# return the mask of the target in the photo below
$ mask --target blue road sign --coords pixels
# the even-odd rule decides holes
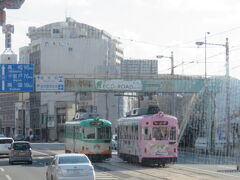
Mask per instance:
[[[36,75],[36,91],[54,91],[52,92],[60,91],[64,91],[64,76],[60,75]]]
[[[2,64],[2,68],[1,66],[2,72],[2,82],[1,91],[12,92],[18,91],[25,92],[29,92],[34,90],[34,77],[33,72],[34,74],[33,68],[33,64]]]

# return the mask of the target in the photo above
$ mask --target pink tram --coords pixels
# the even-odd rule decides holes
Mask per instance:
[[[118,156],[124,160],[130,162],[140,163],[143,165],[153,165],[164,166],[168,163],[173,163],[177,161],[178,152],[177,148],[178,122],[177,118],[173,116],[167,115],[161,112],[156,113],[156,109],[153,111],[148,109],[146,115],[142,115],[138,116],[140,109],[135,109],[129,117],[122,118],[118,120]],[[151,111],[155,113],[157,114],[151,114]]]

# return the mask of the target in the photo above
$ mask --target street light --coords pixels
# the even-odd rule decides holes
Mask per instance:
[[[227,125],[226,129],[227,143],[227,155],[229,155],[230,147],[229,148],[230,142],[230,110],[230,83],[229,66],[229,47],[228,38],[226,38],[226,43],[224,44],[209,43],[201,42],[196,42],[197,45],[201,45],[205,44],[206,45],[210,45],[221,46],[225,48],[226,60],[226,72],[225,76],[226,92],[226,101],[225,99],[226,105],[226,117]]]
[[[211,33],[209,32],[205,32],[205,36],[204,40],[206,41],[202,42],[196,42],[196,45],[200,46],[204,44],[205,46],[205,81],[207,77],[207,43],[208,45],[207,40],[207,35]]]
[[[163,58],[167,58],[171,60],[171,74],[173,77],[174,73],[174,62],[173,51],[171,51],[171,56],[165,56],[161,55],[155,56],[159,59]],[[172,102],[171,111],[172,115],[175,115],[175,95],[173,91],[172,98]]]
[[[167,58],[171,60],[171,75],[174,75],[174,63],[173,50],[171,53],[171,56],[167,56],[159,55],[155,57],[159,59],[163,58]]]

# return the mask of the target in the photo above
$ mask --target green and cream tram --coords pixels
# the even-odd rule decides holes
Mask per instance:
[[[107,120],[94,118],[87,118],[89,119],[79,120],[75,120],[70,122],[66,122],[65,125],[65,130],[64,134],[65,142],[65,152],[68,153],[81,153],[85,154],[93,161],[100,161],[109,158],[111,158],[112,153],[111,148],[111,122]]]

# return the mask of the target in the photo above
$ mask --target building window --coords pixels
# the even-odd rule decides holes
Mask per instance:
[[[56,34],[60,33],[60,30],[58,29],[53,29],[53,33]]]
[[[73,49],[74,48],[70,47],[69,46],[68,51],[73,51]]]
[[[66,121],[66,115],[57,115],[57,120],[58,124],[64,124]]]

